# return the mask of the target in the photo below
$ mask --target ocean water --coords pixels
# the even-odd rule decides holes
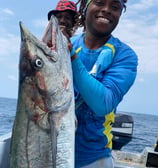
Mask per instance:
[[[11,132],[14,119],[16,110],[16,106],[17,100],[15,99],[4,98],[0,97],[0,136],[5,134]]]
[[[126,113],[132,115],[134,120],[134,125],[133,138],[131,142],[130,142],[121,149],[121,150],[126,151],[139,153],[142,152],[145,147],[153,147],[153,146],[156,141],[156,136],[158,133],[158,115],[141,114],[135,113]],[[0,96],[0,136],[5,134],[11,132],[14,120],[16,109],[16,105],[17,101],[16,99],[2,98]]]

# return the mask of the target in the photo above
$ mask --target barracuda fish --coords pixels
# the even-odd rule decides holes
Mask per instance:
[[[26,29],[22,22],[20,22],[21,38],[21,43],[19,67],[19,87],[17,109],[12,133],[11,150],[10,168],[74,168],[74,139],[75,127],[74,104],[73,86],[72,81],[71,63],[66,38],[60,32],[56,18],[52,16],[45,33],[41,41],[39,40]],[[50,48],[45,44],[51,43]]]

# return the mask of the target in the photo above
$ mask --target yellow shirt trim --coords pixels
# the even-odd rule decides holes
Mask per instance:
[[[115,53],[115,48],[112,44],[108,43],[107,43],[103,46],[105,46],[109,47],[112,51],[113,53],[113,57]]]
[[[106,115],[105,118],[105,123],[104,121],[103,125],[105,129],[103,132],[104,134],[107,138],[108,142],[106,146],[107,147],[111,149],[112,149],[112,141],[113,135],[111,134],[112,126],[111,124],[114,123],[114,116],[115,118],[114,109],[113,111]]]

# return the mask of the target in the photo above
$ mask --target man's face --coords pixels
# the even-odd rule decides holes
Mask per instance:
[[[91,33],[96,35],[99,36],[104,36],[110,35],[113,30],[114,30],[117,25],[121,14],[122,8],[122,7],[119,0],[92,0],[92,1],[89,5],[87,9],[86,16],[86,27]]]
[[[69,11],[61,11],[57,13],[56,14],[55,16],[57,17],[59,24],[59,26],[63,26],[67,29],[72,29],[73,27],[73,16],[71,12]]]

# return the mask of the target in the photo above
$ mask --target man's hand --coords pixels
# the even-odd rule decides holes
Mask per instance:
[[[67,26],[59,25],[59,27],[64,36],[67,36],[65,37],[69,40],[67,41],[71,41],[69,39],[73,34],[73,30],[74,29],[70,28],[65,27]]]

